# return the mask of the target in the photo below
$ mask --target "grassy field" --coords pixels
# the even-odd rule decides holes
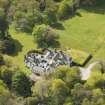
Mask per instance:
[[[80,50],[71,49],[69,50],[65,50],[64,53],[70,56],[71,57],[72,57],[73,62],[77,64],[77,65],[81,65],[81,66],[85,64],[85,62],[89,61],[87,60],[91,58],[91,55],[90,54]]]
[[[27,69],[24,64],[24,55],[30,50],[35,49],[36,45],[35,47],[35,44],[33,40],[33,36],[31,34],[21,33],[14,31],[12,27],[10,30],[10,32],[11,34],[14,39],[16,40],[17,48],[19,50],[17,54],[12,56],[11,55],[11,59],[13,59],[13,62],[17,64],[18,66],[19,64],[19,66],[22,70],[27,71],[25,70],[30,71],[28,70]]]
[[[60,30],[56,30],[60,35],[60,39],[61,47],[64,48],[71,48],[84,51],[93,55],[93,59],[91,61],[102,59],[105,59],[105,14],[103,13],[89,12],[85,10],[81,10],[80,15],[82,16],[76,16],[71,19],[65,20],[62,24],[64,28],[65,29]],[[33,41],[33,36],[29,34],[15,32],[14,30],[10,29],[10,32],[13,38],[17,40],[18,43],[17,43],[20,50],[17,55],[13,56],[12,55],[13,62],[17,64],[24,70],[26,69],[24,65],[24,55],[30,50],[35,48],[36,46],[34,42]]]
[[[80,11],[81,16],[76,16],[71,19],[67,20],[63,22],[64,30],[57,30],[59,33],[61,38],[60,39],[60,40],[62,47],[68,47],[81,50],[88,52],[86,53],[91,53],[93,56],[93,60],[105,59],[105,14],[101,13],[99,13],[89,12],[85,10],[81,10],[81,13]]]

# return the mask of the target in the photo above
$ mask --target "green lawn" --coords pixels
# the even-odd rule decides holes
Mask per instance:
[[[80,50],[71,49],[69,50],[65,50],[64,53],[70,56],[71,57],[72,57],[73,62],[75,62],[77,64],[83,66],[81,65],[85,65],[83,64],[92,56],[90,54]]]
[[[93,54],[93,60],[102,59],[104,59],[105,57],[105,14],[96,13],[90,12],[83,10],[81,10],[81,17],[77,16],[76,16],[71,19],[67,20],[63,22],[63,25],[65,29],[63,30],[56,30],[59,32],[60,36],[60,41],[63,48],[68,47],[81,50],[85,51],[89,53]]]
[[[20,68],[25,71],[26,69],[28,71],[24,64],[24,55],[30,50],[35,49],[35,47],[36,47],[34,42],[33,37],[31,34],[21,33],[14,31],[13,28],[10,28],[10,32],[13,38],[17,40],[19,44],[20,47],[21,45],[21,51],[19,51],[17,55],[13,56],[10,57],[13,59],[14,63],[17,63],[15,64],[19,65]]]
[[[90,12],[83,10],[81,10],[81,18],[80,16],[76,16],[71,19],[65,20],[67,21],[62,22],[63,27],[64,25],[64,30],[56,30],[60,35],[60,39],[61,47],[64,48],[71,48],[84,51],[90,54],[90,53],[93,54],[93,58],[92,61],[99,59],[104,59],[105,57],[105,14]],[[24,70],[26,69],[24,65],[24,55],[30,50],[35,48],[36,46],[34,42],[33,41],[33,36],[29,34],[22,33],[16,32],[12,29],[10,29],[10,32],[13,38],[17,40],[18,40],[21,45],[22,49],[17,55],[12,57],[13,61],[17,64]]]

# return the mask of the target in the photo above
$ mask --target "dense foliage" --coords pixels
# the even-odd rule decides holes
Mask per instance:
[[[61,20],[69,18],[75,16],[75,14],[77,14],[79,8],[99,6],[101,6],[101,4],[105,3],[105,0],[0,0],[0,105],[105,105],[105,61],[103,60],[99,62],[98,69],[93,70],[92,74],[88,80],[86,81],[81,80],[81,76],[80,71],[77,67],[67,68],[69,67],[60,67],[55,70],[52,74],[46,75],[41,76],[40,79],[35,82],[32,81],[28,73],[24,73],[24,67],[19,69],[18,65],[13,64],[19,62],[19,61],[13,63],[12,60],[4,59],[7,57],[4,54],[12,55],[17,49],[15,48],[19,47],[19,42],[16,47],[16,42],[11,36],[9,32],[9,27],[14,27],[14,30],[18,32],[25,32],[29,34],[29,33],[33,35],[34,42],[37,43],[37,47],[40,48],[53,48],[60,47],[59,36],[55,28],[58,28],[59,24],[60,26],[60,30],[62,25]],[[86,33],[92,31],[87,29]],[[100,39],[99,43],[101,43],[102,39]],[[28,43],[27,45],[31,43],[25,42]],[[23,57],[24,53],[22,53]],[[77,27],[78,29],[78,24]],[[88,39],[83,39],[86,40]]]
[[[6,101],[9,103],[18,105],[35,105],[39,104],[50,105],[88,105],[104,105],[105,102],[104,97],[105,99],[104,93],[105,95],[105,74],[101,72],[101,68],[98,70],[93,71],[93,72],[90,78],[86,81],[82,81],[81,79],[81,75],[79,69],[76,67],[70,68],[63,66],[65,67],[60,67],[56,69],[54,73],[47,75],[43,76],[38,80],[34,83],[32,83],[32,82],[27,75],[23,72],[15,65],[8,60],[5,60],[4,57],[3,58],[1,54],[1,62],[5,62],[0,66],[0,101],[1,99],[0,104],[5,102]],[[24,97],[21,99],[17,99],[17,97]],[[14,95],[13,95],[9,92],[11,91]],[[18,100],[20,100],[19,102],[18,104]],[[102,67],[102,65],[99,66]]]

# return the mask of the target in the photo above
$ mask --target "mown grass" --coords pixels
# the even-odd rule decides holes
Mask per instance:
[[[21,46],[21,51],[18,52],[17,55],[14,55],[10,57],[12,58],[14,63],[18,65],[22,70],[27,72],[30,70],[27,70],[26,66],[25,68],[24,59],[24,55],[26,55],[29,50],[35,49],[36,46],[34,42],[33,37],[31,34],[21,33],[23,32],[17,32],[12,28],[10,26],[10,34],[11,34],[13,39],[17,40],[20,45],[17,46]]]
[[[92,61],[101,59],[105,59],[105,15],[102,11],[102,13],[91,12],[93,11],[89,12],[86,10],[80,10],[80,15],[82,16],[76,16],[71,19],[66,20],[62,22],[62,24],[64,27],[64,29],[60,30],[55,30],[60,34],[60,38],[61,48],[71,48],[84,51],[90,54],[90,52],[93,56],[93,57]],[[19,67],[23,69],[24,70],[26,70],[26,67],[24,65],[24,55],[30,50],[35,48],[36,46],[36,45],[33,40],[33,36],[30,34],[22,33],[14,31],[13,28],[10,28],[10,32],[13,38],[15,39],[21,44],[22,48],[20,52],[17,55],[13,56],[12,55],[13,62],[19,65]]]
[[[93,56],[93,60],[95,60],[104,59],[105,57],[105,15],[103,12],[102,14],[100,13],[89,12],[85,10],[81,10],[80,14],[82,15],[80,16],[76,16],[71,19],[67,20],[63,22],[63,25],[65,29],[63,30],[56,30],[58,31],[60,35],[60,39],[61,45],[64,49],[66,47],[82,50],[92,54]]]

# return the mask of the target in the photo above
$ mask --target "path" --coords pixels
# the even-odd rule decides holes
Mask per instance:
[[[82,78],[82,80],[86,80],[90,77],[92,70],[92,69],[95,65],[99,63],[100,62],[95,62],[91,64],[86,68],[80,67],[79,66]]]

